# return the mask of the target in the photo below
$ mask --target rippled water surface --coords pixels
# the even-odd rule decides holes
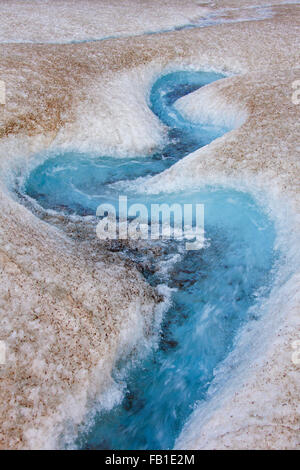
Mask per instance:
[[[197,72],[177,72],[160,77],[153,86],[150,96],[150,108],[168,128],[168,141],[164,148],[158,149],[151,157],[115,158],[93,154],[66,153],[53,156],[33,171],[25,185],[25,192],[45,208],[83,215],[95,214],[97,206],[103,202],[117,202],[119,194],[127,194],[130,202],[144,202],[148,207],[154,202],[203,203],[205,208],[205,227],[206,245],[202,250],[186,251],[183,242],[172,240],[159,241],[155,255],[128,251],[127,255],[137,262],[146,256],[148,268],[143,270],[145,276],[152,285],[164,284],[172,289],[172,305],[163,317],[158,343],[145,357],[134,356],[118,364],[114,371],[114,378],[123,394],[123,400],[110,411],[99,410],[89,431],[80,435],[77,445],[84,448],[127,449],[163,449],[172,447],[196,403],[206,399],[207,390],[214,376],[214,370],[233,348],[237,331],[253,316],[252,307],[262,295],[266,295],[271,282],[271,271],[275,256],[273,248],[275,234],[272,224],[263,211],[248,194],[218,187],[206,187],[201,190],[151,196],[135,191],[133,185],[126,191],[126,182],[160,173],[189,153],[231,130],[206,123],[192,123],[183,118],[173,106],[177,99],[212,81],[223,78],[220,74]]]

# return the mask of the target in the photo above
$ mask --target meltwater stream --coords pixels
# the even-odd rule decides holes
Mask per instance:
[[[168,143],[150,157],[120,159],[102,156],[71,153],[52,156],[32,172],[25,184],[24,191],[46,209],[53,209],[83,216],[95,213],[99,204],[103,202],[116,203],[119,195],[126,193],[130,202],[142,202],[147,205],[158,202],[201,203],[205,205],[205,248],[195,251],[186,251],[182,242],[173,240],[157,241],[157,251],[131,252],[129,248],[125,254],[138,263],[143,257],[145,278],[153,285],[163,284],[172,289],[172,305],[163,317],[158,343],[145,357],[133,357],[117,364],[113,376],[123,394],[123,400],[109,411],[98,410],[92,426],[78,438],[77,445],[82,448],[123,449],[171,449],[196,404],[206,399],[207,391],[214,377],[214,370],[233,348],[236,332],[249,320],[255,318],[254,307],[267,292],[271,282],[271,270],[275,257],[273,247],[275,235],[273,225],[261,209],[248,194],[219,187],[206,187],[201,190],[168,194],[146,195],[140,190],[134,192],[134,180],[139,177],[148,177],[163,171],[185,155],[206,144],[229,130],[211,125],[194,124],[184,119],[173,105],[178,98],[210,82],[222,78],[220,74],[197,72],[179,72],[166,75],[157,80],[151,90],[150,105],[152,110],[168,128]]]

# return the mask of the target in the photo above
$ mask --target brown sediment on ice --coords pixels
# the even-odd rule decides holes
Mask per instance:
[[[7,364],[1,369],[1,447],[19,447],[50,448],[56,445],[64,422],[72,419],[75,425],[81,422],[89,398],[95,398],[97,393],[111,382],[110,374],[118,349],[126,348],[125,331],[131,332],[127,347],[133,347],[141,334],[147,335],[151,327],[154,306],[160,299],[143,281],[140,275],[129,265],[112,254],[108,256],[104,250],[91,253],[49,226],[38,220],[30,213],[18,210],[17,205],[1,195],[1,207],[6,207],[1,216],[1,244],[0,248],[1,270],[1,338],[7,342]]]
[[[6,81],[7,103],[0,110],[0,254],[1,262],[0,305],[1,319],[0,340],[6,340],[8,364],[1,368],[0,441],[2,448],[34,448],[57,447],[66,422],[82,423],[90,402],[110,383],[110,372],[120,349],[133,347],[136,340],[147,333],[159,298],[132,266],[124,264],[120,257],[101,248],[96,252],[36,217],[21,204],[6,185],[12,182],[13,171],[27,170],[34,161],[34,152],[53,147],[73,144],[86,146],[91,141],[109,153],[150,151],[163,137],[164,130],[147,108],[147,93],[154,77],[167,70],[189,67],[242,74],[211,85],[192,94],[196,109],[189,103],[189,96],[177,105],[197,120],[197,102],[215,100],[216,106],[242,116],[241,127],[184,159],[163,174],[152,179],[148,187],[182,187],[216,180],[250,182],[275,197],[281,196],[288,207],[288,230],[295,239],[300,234],[299,215],[299,107],[292,102],[292,82],[299,78],[299,6],[284,4],[272,7],[273,17],[258,21],[217,25],[203,28],[89,43],[56,45],[0,44],[0,79]],[[269,309],[281,321],[267,324],[273,333],[265,342],[260,359],[252,362],[248,372],[236,389],[224,394],[224,400],[203,422],[195,415],[179,442],[181,446],[195,448],[294,448],[299,446],[299,368],[291,360],[291,342],[299,338],[299,273],[293,272]],[[227,1],[201,6],[215,11],[224,7],[244,9],[224,12],[227,17],[245,16],[245,7],[265,2]],[[298,255],[289,250],[287,257],[290,263]],[[22,28],[7,21],[7,28]],[[208,112],[216,119],[215,107]],[[152,13],[155,23],[157,3]]]
[[[154,0],[150,2],[146,0],[57,0],[53,2],[44,2],[40,0],[32,0],[21,3],[17,0],[2,0],[1,5],[2,26],[0,36],[0,42],[62,42],[86,40],[93,38],[139,34],[149,31],[154,31],[180,26],[207,12],[206,2],[196,2],[192,0]]]
[[[216,181],[256,193],[260,191],[268,194],[268,205],[276,222],[279,233],[277,242],[285,257],[285,267],[280,275],[285,281],[276,285],[265,308],[263,321],[256,326],[256,334],[248,340],[248,359],[232,368],[232,382],[215,397],[206,412],[202,409],[196,411],[177,442],[178,448],[203,449],[292,449],[299,448],[299,429],[300,425],[299,404],[299,389],[300,385],[299,364],[292,362],[293,344],[300,336],[300,294],[299,249],[300,231],[299,214],[300,210],[299,163],[299,109],[291,102],[292,82],[299,78],[299,72],[291,70],[283,71],[278,70],[271,72],[254,72],[222,81],[197,91],[179,101],[178,108],[192,119],[196,119],[199,111],[207,106],[206,114],[214,116],[215,109],[209,109],[209,101],[214,97],[215,107],[225,113],[228,107],[235,116],[241,114],[245,121],[240,128],[196,152],[150,181],[150,190],[163,186],[171,190],[195,187],[200,184],[214,184]]]
[[[70,120],[75,120],[76,108],[80,102],[87,101],[93,86],[103,87],[118,72],[153,63],[158,62],[161,68],[176,63],[193,64],[220,69],[230,72],[242,72],[266,69],[273,67],[284,67],[295,68],[298,59],[297,36],[300,27],[295,18],[291,21],[290,15],[297,11],[298,6],[274,7],[274,18],[263,21],[229,25],[223,24],[195,30],[179,31],[136,38],[114,39],[101,42],[70,45],[36,45],[2,44],[0,52],[0,70],[2,79],[6,82],[8,102],[2,111],[0,131],[1,137],[22,132],[27,135],[46,133],[55,136],[58,130]]]
[[[17,205],[1,194],[1,207],[6,207],[1,216],[1,244],[0,248],[1,268],[1,339],[7,342],[7,364],[1,368],[1,447],[26,447],[43,448],[57,445],[62,423],[70,419],[76,424],[80,423],[89,398],[94,398],[100,389],[110,384],[110,372],[119,348],[119,352],[125,346],[124,330],[132,333],[128,344],[134,346],[142,333],[147,335],[151,325],[154,306],[159,300],[158,296],[144,283],[140,275],[129,265],[112,254],[108,255],[103,251],[92,253],[71,241],[51,227],[38,220],[30,213],[18,209]]]

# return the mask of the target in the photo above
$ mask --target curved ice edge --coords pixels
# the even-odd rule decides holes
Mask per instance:
[[[281,269],[278,274],[277,284],[279,285],[278,295],[275,297],[275,285],[268,302],[264,305],[265,315],[263,319],[253,325],[255,327],[251,335],[245,331],[242,332],[248,337],[241,336],[236,347],[234,356],[230,355],[219,370],[216,379],[216,393],[213,400],[207,403],[207,408],[196,410],[184,428],[175,445],[176,448],[184,449],[191,446],[186,443],[193,431],[199,434],[201,427],[206,423],[216,410],[220,410],[222,402],[225,396],[233,396],[235,392],[235,384],[239,387],[239,381],[247,376],[247,368],[250,362],[255,360],[256,353],[249,360],[249,342],[257,333],[261,331],[260,324],[262,327],[266,324],[267,313],[270,318],[271,311],[269,311],[272,307],[273,297],[278,301],[279,294],[282,289],[280,279],[285,276],[284,270]],[[289,250],[291,245],[288,241],[291,234],[288,228],[289,221],[287,220],[284,212],[277,211],[280,206],[277,198],[273,198],[271,193],[268,197],[264,197],[264,203],[265,207],[276,215],[277,222],[281,227],[276,232],[278,236],[277,244],[282,245],[285,251]],[[262,184],[257,184],[251,185],[251,179],[248,178],[238,184],[228,180],[228,188],[235,188],[242,189],[257,197],[262,191]],[[227,382],[233,385],[221,388],[219,383],[224,375],[231,371],[230,378]],[[236,367],[233,361],[243,359],[239,367],[232,372],[233,367]],[[266,342],[271,340],[274,324],[269,325],[270,338],[266,338]],[[297,258],[293,257],[293,267],[291,264],[291,270],[297,268]],[[220,181],[222,185],[226,184],[224,177],[220,177]],[[276,327],[280,324],[281,317],[277,317]],[[246,367],[243,372],[243,365]],[[283,293],[285,298],[287,293]]]
[[[88,416],[84,427],[87,429],[92,426],[94,417],[98,409],[103,407],[109,409],[115,405],[118,401],[122,400],[122,391],[114,383],[110,390],[106,392],[103,396],[99,397],[99,403],[96,404]],[[65,445],[72,447],[72,437],[67,435],[66,435],[64,441]],[[157,82],[163,78],[166,74],[161,74],[156,78],[155,82]],[[37,159],[46,159],[50,156],[48,155],[41,156]],[[107,396],[109,396],[109,401],[105,401]],[[157,319],[158,324],[161,323]],[[114,397],[113,401],[110,397]],[[145,346],[144,342],[142,346]],[[166,303],[166,296],[165,301]]]
[[[238,103],[228,102],[222,94],[216,89],[209,84],[193,92],[178,99],[174,105],[175,109],[179,111],[182,116],[194,124],[200,123],[207,124],[211,124],[228,128],[230,130],[223,135],[225,137],[228,133],[240,128],[247,120],[249,115],[247,109]],[[222,80],[223,84],[226,77]],[[232,75],[227,78],[231,79]],[[222,138],[223,136],[218,137]]]
[[[246,427],[252,423],[243,421],[248,411],[248,401],[244,397],[246,387],[250,386],[255,394],[259,390],[256,375],[263,371],[270,357],[277,356],[278,363],[276,367],[280,369],[286,367],[286,356],[280,357],[280,349],[277,343],[274,350],[273,344],[274,338],[278,342],[279,332],[287,325],[299,323],[296,306],[300,298],[292,294],[299,291],[300,281],[299,268],[300,262],[299,249],[299,235],[293,231],[293,213],[288,215],[284,204],[273,188],[264,188],[250,177],[237,183],[229,182],[229,188],[244,190],[253,196],[265,209],[274,223],[276,237],[275,248],[280,251],[280,257],[273,268],[274,277],[271,291],[267,297],[260,299],[251,309],[254,318],[242,327],[235,339],[235,344],[231,352],[218,366],[215,371],[215,377],[209,389],[207,401],[199,405],[195,404],[194,410],[188,419],[175,443],[174,449],[222,449],[226,448],[220,441],[220,435],[233,433],[238,429],[237,416],[242,415],[241,424]],[[269,425],[268,413],[266,413],[265,421],[261,421],[261,426]],[[274,397],[269,400],[275,400],[279,390],[274,388]],[[289,359],[292,368],[292,348]],[[285,343],[286,339],[282,334],[281,342]],[[243,448],[240,443],[237,448]]]
[[[41,41],[23,40],[21,39],[17,41],[12,40],[6,41],[0,41],[0,44],[29,44],[44,45],[42,44],[55,45],[80,44],[98,42],[116,39],[124,39],[134,37],[140,37],[170,33],[181,30],[202,28],[224,24],[229,24],[265,20],[273,17],[273,12],[271,7],[283,4],[268,4],[264,5],[258,5],[242,7],[241,8],[247,10],[254,10],[258,13],[258,17],[243,17],[235,19],[223,19],[217,17],[232,11],[240,10],[240,8],[226,8],[210,12],[206,15],[201,16],[201,19],[195,22],[187,23],[164,29],[147,31],[134,34],[125,34],[109,35],[97,38],[76,39],[61,41]],[[293,2],[285,2],[288,4],[294,4],[298,1]]]
[[[211,415],[216,408],[217,408],[220,403],[222,398],[221,393],[219,393],[218,396],[218,401],[217,398],[214,402],[214,407],[212,403],[210,406],[210,413]],[[287,242],[290,237],[290,235],[287,231],[287,234],[281,237],[283,237],[282,241],[283,241],[285,246],[285,250],[290,250],[289,243]],[[275,212],[278,207],[277,205],[278,201],[276,203],[275,198],[273,202],[268,202],[267,204],[269,208],[270,204],[274,208]],[[181,436],[177,443],[177,446],[181,446],[183,441],[182,440],[182,436]],[[283,220],[285,220],[285,216],[286,215],[282,214],[281,215],[277,216]],[[233,391],[229,389],[228,388],[227,395],[231,393],[232,395]],[[203,422],[208,419],[207,415],[203,418]],[[189,424],[191,426],[195,424],[192,420]],[[188,428],[184,429],[184,433],[188,433]],[[272,301],[268,307],[266,304],[266,308],[272,306]],[[245,354],[249,354],[248,353],[245,346]],[[246,185],[246,182],[245,184],[245,188],[249,183],[249,179]],[[297,267],[296,261],[295,260],[294,267]],[[241,371],[241,377],[243,376],[243,372],[241,369],[240,373]],[[257,189],[252,190],[256,193],[257,193]],[[198,419],[202,419],[202,414]],[[266,319],[261,323],[264,324]],[[199,429],[199,427],[197,424],[196,428]],[[285,291],[284,295],[286,296],[287,294]],[[228,364],[228,368],[230,368],[230,364]],[[279,317],[277,323],[279,324]],[[296,256],[295,259],[297,260]],[[254,333],[253,336],[255,336]]]
[[[290,238],[290,226],[284,205],[280,206],[278,199],[265,192],[255,180],[252,181],[248,178],[237,183],[229,180],[227,182],[222,178],[222,186],[228,189],[233,189],[251,194],[254,199],[276,224],[276,249],[282,252],[279,260],[272,270],[275,276],[272,286],[272,292],[266,297],[258,298],[256,303],[251,309],[253,320],[248,322],[237,335],[233,349],[226,359],[220,363],[215,371],[215,378],[210,387],[207,401],[199,406],[195,403],[194,411],[184,426],[175,444],[174,449],[196,449],[194,442],[198,442],[197,438],[203,427],[215,413],[222,413],[222,405],[225,399],[231,399],[241,387],[244,381],[250,377],[256,366],[255,361],[263,360],[267,348],[271,345],[276,331],[283,323],[285,311],[278,311],[274,318],[274,305],[284,302],[293,287],[289,283],[297,269],[300,257],[288,256],[293,262],[282,264],[289,248],[288,236],[293,247],[297,249],[297,239]],[[93,414],[91,414],[87,427],[93,424]],[[206,448],[214,448],[209,444]],[[124,396],[119,395],[119,400]],[[99,405],[103,407],[103,402]]]

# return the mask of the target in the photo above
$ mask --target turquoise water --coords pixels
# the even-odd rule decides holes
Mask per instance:
[[[252,317],[251,308],[257,301],[258,296],[266,295],[272,282],[271,271],[275,257],[273,248],[275,235],[273,225],[249,194],[218,187],[206,187],[201,190],[168,194],[163,193],[153,196],[127,190],[129,201],[143,202],[149,206],[153,202],[203,203],[205,208],[205,234],[207,242],[205,248],[195,251],[185,251],[183,242],[174,240],[152,241],[160,250],[142,252],[125,249],[124,254],[136,262],[149,282],[154,286],[164,283],[172,289],[172,305],[163,317],[158,345],[142,359],[137,355],[118,363],[114,371],[114,379],[124,390],[124,399],[110,411],[99,411],[87,433],[81,433],[77,443],[78,447],[104,449],[164,449],[171,448],[196,404],[206,399],[207,390],[213,379],[215,368],[232,350],[237,331]],[[149,157],[119,159],[96,155],[85,155],[76,153],[60,154],[50,158],[32,172],[25,186],[26,193],[35,199],[44,207],[82,215],[95,214],[97,206],[103,202],[117,202],[121,182],[159,173],[190,152],[208,143],[229,130],[208,125],[194,124],[184,119],[172,105],[180,97],[223,76],[214,73],[178,72],[161,77],[153,86],[150,96],[150,108],[168,127],[168,143]],[[169,270],[163,269],[168,264]],[[125,191],[123,184],[121,194]]]
[[[115,158],[94,154],[82,154],[73,152],[60,154],[49,158],[32,172],[25,186],[25,192],[39,202],[44,208],[61,210],[82,215],[95,215],[98,205],[103,202],[112,202],[117,200],[119,195],[119,187],[112,184],[121,181],[131,180],[141,176],[150,176],[161,172],[189,153],[209,143],[230,129],[209,125],[196,125],[184,119],[173,105],[178,98],[191,92],[200,87],[223,77],[220,73],[178,72],[166,75],[156,81],[152,88],[149,101],[152,110],[168,128],[168,141],[164,148],[158,150],[149,157]],[[133,200],[137,197],[132,194]]]
[[[127,382],[124,401],[111,411],[98,413],[95,423],[88,435],[79,441],[79,447],[94,449],[171,449],[182,428],[192,411],[195,403],[205,399],[207,390],[214,376],[214,369],[232,349],[237,331],[251,316],[249,309],[257,300],[257,288],[269,285],[271,281],[269,272],[273,262],[273,252],[274,232],[271,224],[247,195],[232,191],[208,190],[196,195],[205,205],[205,222],[206,236],[210,242],[209,246],[200,251],[183,251],[178,262],[173,264],[166,278],[155,271],[155,261],[150,258],[148,270],[144,273],[151,284],[167,283],[169,287],[177,289],[172,296],[173,305],[164,316],[158,350],[153,351],[140,363],[134,359],[131,368],[126,369],[121,362],[113,373],[117,383]],[[161,256],[163,262],[178,251],[178,243],[168,244]]]

